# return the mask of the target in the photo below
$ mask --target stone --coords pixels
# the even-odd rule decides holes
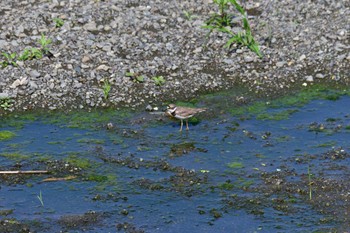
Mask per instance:
[[[282,62],[278,62],[276,63],[276,67],[281,68],[282,67],[287,63],[283,61]]]
[[[88,31],[93,32],[97,31],[97,27],[96,22],[92,21],[84,25],[84,29]]]
[[[90,61],[90,57],[88,56],[84,56],[81,60],[81,62],[86,63]]]
[[[313,82],[314,81],[313,76],[309,75],[311,76],[305,76],[305,80],[308,82]]]
[[[254,58],[250,56],[245,56],[244,59],[245,62],[248,63],[255,61],[254,60]]]
[[[41,75],[38,71],[34,70],[31,70],[29,73],[30,76],[34,78],[37,78],[41,76]]]
[[[20,87],[20,80],[18,79],[14,81],[10,86],[10,88],[14,89],[18,87],[19,85]]]
[[[107,71],[111,68],[110,67],[106,65],[101,65],[97,67],[96,70],[101,71],[99,70]]]
[[[299,61],[303,61],[306,57],[306,55],[304,54],[299,57]]]

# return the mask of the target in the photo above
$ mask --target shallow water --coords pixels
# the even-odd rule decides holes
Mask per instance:
[[[284,177],[293,182],[298,182],[308,175],[308,166],[313,174],[322,174],[327,178],[343,177],[347,169],[340,170],[330,169],[322,161],[311,160],[307,163],[297,163],[296,159],[308,155],[318,156],[336,147],[349,151],[350,130],[345,127],[350,125],[349,113],[350,97],[342,96],[338,101],[315,100],[298,109],[288,119],[278,120],[258,120],[254,118],[244,119],[233,116],[226,112],[218,114],[214,117],[204,114],[198,117],[201,121],[197,124],[190,126],[190,131],[178,133],[179,123],[168,120],[156,121],[151,119],[159,116],[139,112],[126,121],[111,117],[110,121],[116,126],[111,130],[106,130],[104,122],[81,128],[70,128],[68,122],[49,123],[55,116],[45,116],[26,121],[22,127],[14,127],[3,125],[0,130],[9,130],[15,132],[17,136],[9,140],[0,141],[0,170],[21,170],[52,169],[56,171],[52,174],[27,176],[22,182],[7,182],[2,178],[0,185],[0,210],[14,210],[10,214],[0,219],[15,219],[19,222],[29,224],[30,228],[42,232],[57,232],[61,231],[78,232],[116,232],[118,223],[147,232],[288,232],[303,231],[307,232],[325,229],[336,229],[340,223],[332,220],[325,223],[319,220],[330,217],[323,214],[308,201],[307,185],[304,193],[287,198],[292,199],[287,210],[276,208],[275,199],[287,197],[283,194],[267,195],[253,188],[266,185],[261,174],[270,174],[293,170],[294,176],[290,174]],[[90,222],[81,220],[79,224],[71,225],[64,221],[66,217],[81,216],[91,213],[97,218]],[[48,165],[61,160],[65,164],[71,164],[74,171],[57,171]],[[61,178],[73,174],[75,179],[50,182],[43,181],[49,177]],[[349,168],[349,158],[334,162]],[[313,130],[313,122],[324,125],[325,129]],[[3,155],[15,153],[26,157],[9,158]],[[88,164],[79,168],[79,158]],[[37,196],[42,192],[43,207]],[[151,120],[136,124],[143,117]],[[273,108],[269,112],[284,110],[282,105],[279,109]],[[227,205],[228,200],[235,202]]]

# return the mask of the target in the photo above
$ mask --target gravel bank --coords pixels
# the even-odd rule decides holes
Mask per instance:
[[[38,41],[43,33],[53,40],[49,48],[55,57],[18,62],[18,67],[10,66],[0,70],[0,99],[9,98],[13,100],[10,111],[41,108],[48,109],[67,109],[90,108],[105,106],[124,106],[137,107],[146,106],[149,101],[157,102],[194,97],[200,92],[224,89],[243,83],[252,91],[269,94],[290,88],[293,83],[301,84],[315,82],[321,80],[349,84],[350,65],[350,0],[294,0],[276,1],[260,0],[242,1],[242,5],[247,9],[253,34],[260,45],[265,58],[261,59],[246,48],[238,48],[230,53],[223,46],[229,38],[223,34],[213,33],[207,38],[208,31],[200,27],[217,8],[210,0],[111,0],[99,1],[93,0],[49,1],[29,0],[23,1],[1,0],[0,5],[0,50],[6,53],[15,52],[20,55],[27,47],[38,47]],[[108,79],[111,84],[109,98],[105,101],[102,89],[103,81]],[[144,76],[143,82],[139,83],[132,78],[126,76],[127,71]],[[158,87],[152,77],[163,75],[166,82]],[[60,18],[64,20],[63,27],[56,28],[52,18]],[[190,13],[191,17],[187,17],[185,12]]]

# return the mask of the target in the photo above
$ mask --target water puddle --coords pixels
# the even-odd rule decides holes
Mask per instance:
[[[0,228],[2,232],[15,232],[29,230],[36,232],[82,231],[87,232],[187,232],[263,232],[316,231],[344,230],[348,225],[348,214],[349,183],[346,178],[349,172],[350,117],[349,112],[350,96],[340,95],[335,98],[322,98],[308,102],[286,102],[261,103],[242,111],[237,107],[221,108],[214,104],[218,97],[207,98],[199,103],[211,109],[199,116],[200,121],[190,125],[190,131],[178,133],[179,124],[160,115],[145,113],[127,114],[109,111],[103,112],[47,115],[23,118],[3,119],[0,125],[0,170],[47,170],[49,174],[20,174],[0,175]],[[115,126],[108,130],[106,126],[110,121]],[[231,102],[225,97],[225,103]]]

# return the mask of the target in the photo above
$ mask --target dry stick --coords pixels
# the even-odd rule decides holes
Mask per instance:
[[[41,174],[48,173],[48,171],[44,170],[37,170],[35,171],[0,171],[0,174]]]

